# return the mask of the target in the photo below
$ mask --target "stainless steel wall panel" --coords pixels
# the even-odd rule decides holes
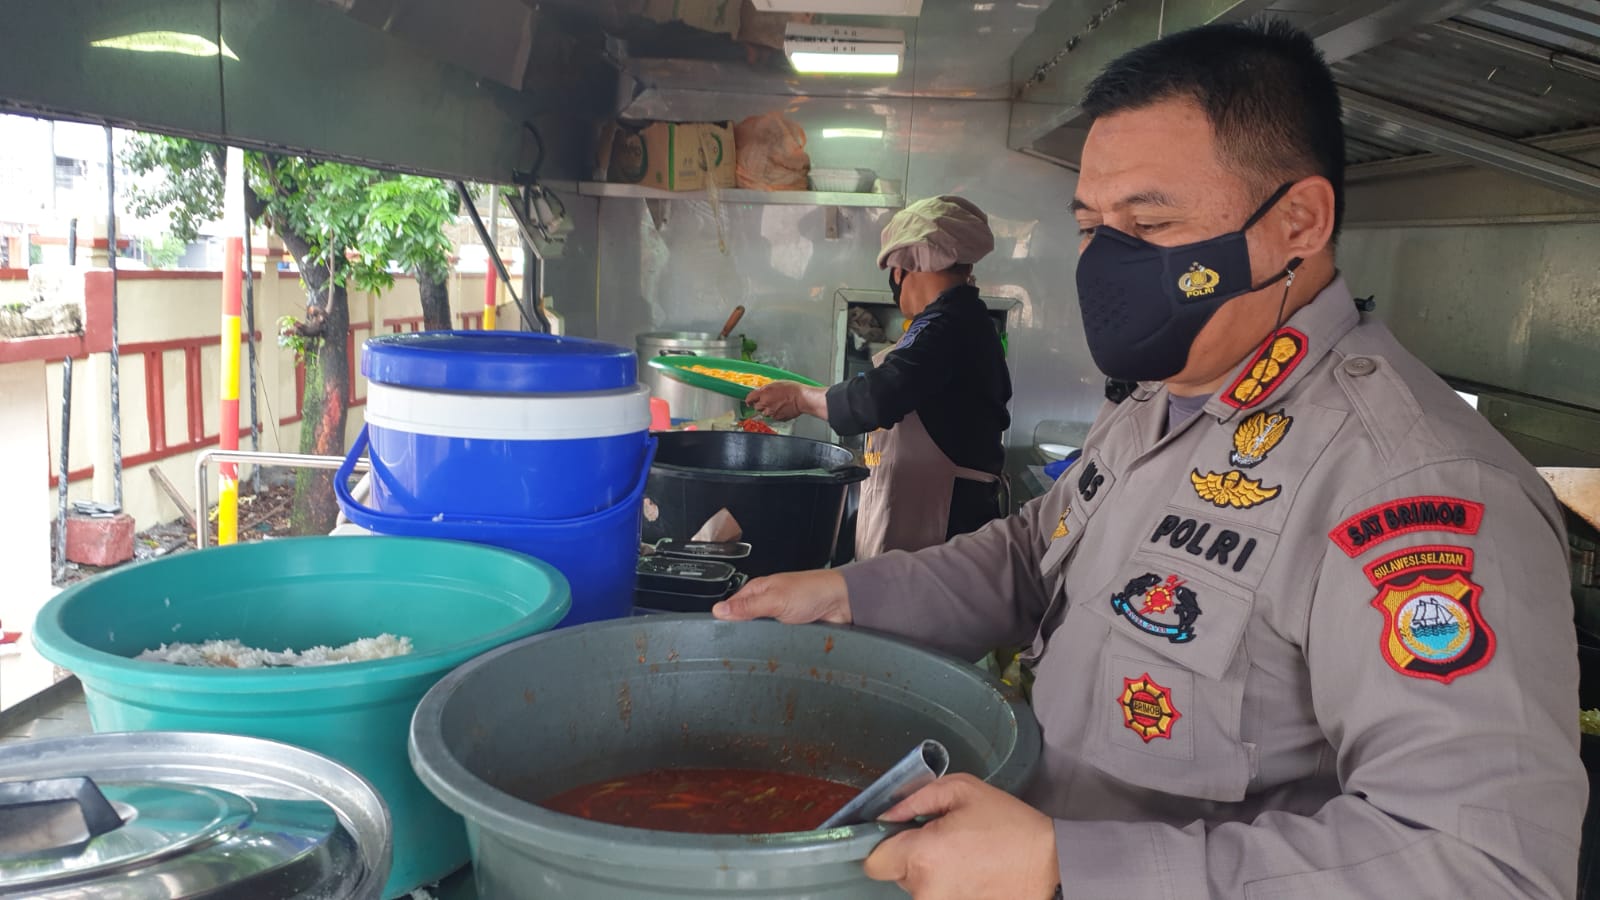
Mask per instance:
[[[881,289],[886,276],[875,266],[879,234],[891,211],[875,209],[840,209],[840,239],[826,240],[822,208],[723,204],[721,237],[730,252],[719,252],[719,232],[710,203],[703,199],[660,202],[608,199],[599,202],[599,305],[595,335],[630,346],[636,333],[666,329],[715,330],[736,303],[749,308],[740,329],[760,344],[760,356],[801,373],[825,379],[832,365],[834,293],[841,288]],[[1002,101],[916,100],[885,104],[886,154],[905,166],[909,149],[908,197],[960,192],[987,210],[997,237],[997,250],[977,268],[983,293],[1019,302],[1010,334],[1011,368],[1015,385],[1013,445],[1031,444],[1034,426],[1043,419],[1088,422],[1101,404],[1102,384],[1083,343],[1075,290],[1076,226],[1068,208],[1075,179],[1068,171],[1005,149],[1008,104]],[[853,103],[814,101],[806,115],[816,122],[854,111]],[[829,144],[812,142],[814,166],[835,165],[837,157],[822,155]],[[821,426],[811,422],[798,432],[822,437]]]
[[[1341,242],[1341,263],[1357,295],[1376,294],[1378,312],[1405,345],[1439,373],[1600,410],[1600,282],[1594,275],[1596,248],[1600,246],[1600,223],[1556,226],[1503,226],[1359,229],[1349,232]]]

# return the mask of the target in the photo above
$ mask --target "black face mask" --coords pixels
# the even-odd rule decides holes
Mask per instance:
[[[1245,232],[1262,218],[1293,186],[1293,182],[1282,185],[1251,215],[1240,229],[1205,241],[1165,248],[1104,225],[1096,227],[1093,238],[1079,257],[1076,278],[1088,347],[1098,368],[1110,378],[1131,381],[1165,381],[1184,369],[1191,345],[1214,313],[1231,298],[1275,284],[1299,266],[1300,259],[1292,259],[1281,273],[1259,286],[1251,283],[1251,265]]]
[[[889,286],[894,300],[898,306],[899,305],[903,288],[904,276],[898,283],[894,276],[894,269],[891,268],[888,273]]]

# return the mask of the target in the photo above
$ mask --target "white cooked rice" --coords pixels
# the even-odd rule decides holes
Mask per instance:
[[[162,644],[159,648],[144,651],[135,659],[198,667],[254,668],[277,667],[306,667],[375,660],[408,655],[414,651],[411,638],[384,633],[376,637],[362,638],[339,647],[318,646],[299,652],[289,649],[279,652],[247,647],[239,640],[216,640],[199,643]]]

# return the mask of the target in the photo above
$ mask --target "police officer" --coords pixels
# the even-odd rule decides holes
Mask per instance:
[[[868,874],[927,898],[1096,898],[1573,897],[1586,786],[1577,751],[1577,667],[1561,514],[1549,491],[1522,457],[1374,319],[1360,312],[1335,264],[1334,243],[1342,212],[1343,143],[1336,85],[1310,38],[1286,25],[1207,25],[1128,52],[1088,87],[1084,107],[1092,119],[1073,205],[1082,233],[1077,281],[1088,344],[1106,375],[1140,383],[1131,397],[1101,410],[1076,466],[1020,514],[933,550],[893,554],[840,570],[759,580],[717,610],[720,617],[855,622],[973,658],[991,646],[1029,643],[1044,749],[1038,776],[1020,801],[964,775],[943,779],[891,811],[889,819],[939,818],[883,843],[867,862]]]
[[[973,280],[973,265],[994,249],[994,239],[986,214],[968,199],[941,195],[915,202],[893,216],[882,232],[878,266],[887,270],[890,289],[909,326],[897,344],[874,357],[872,371],[826,389],[779,381],[750,393],[747,403],[781,422],[805,413],[825,420],[840,435],[866,434],[864,459],[872,474],[863,486],[856,530],[855,559],[865,560],[890,550],[918,550],[977,529],[1000,515],[998,482],[1004,466],[1003,434],[1008,425],[1012,389],[1001,342]]]

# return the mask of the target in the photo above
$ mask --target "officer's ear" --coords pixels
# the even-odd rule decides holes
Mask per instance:
[[[1301,180],[1292,186],[1277,206],[1276,226],[1280,231],[1284,251],[1291,257],[1303,259],[1310,258],[1327,249],[1333,240],[1336,215],[1336,201],[1334,189],[1328,180],[1320,176],[1312,176]]]

